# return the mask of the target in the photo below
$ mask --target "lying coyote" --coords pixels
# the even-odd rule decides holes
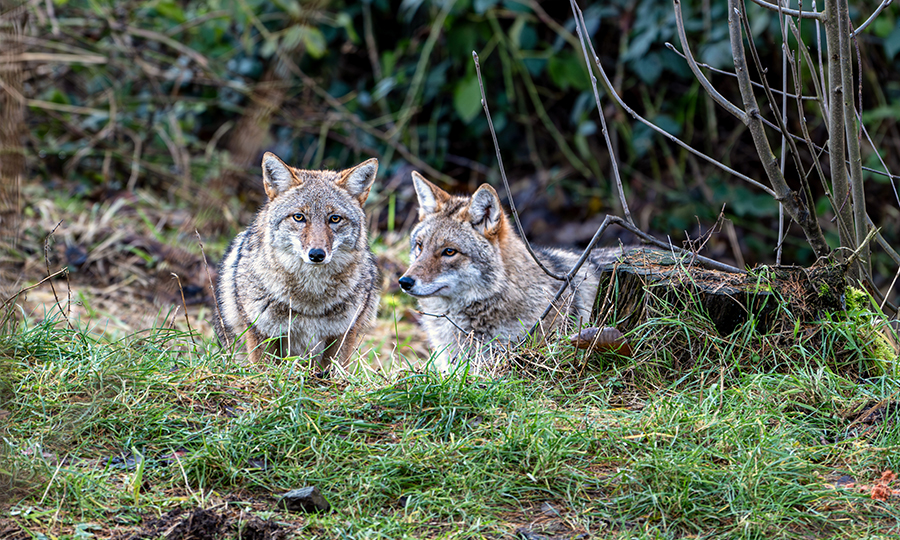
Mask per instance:
[[[522,338],[537,321],[552,299],[562,282],[547,275],[530,256],[523,241],[515,232],[503,210],[497,193],[489,184],[482,184],[472,196],[452,196],[413,171],[413,180],[419,203],[419,222],[411,232],[411,266],[398,282],[403,291],[417,298],[421,309],[427,314],[422,321],[431,346],[438,354],[437,367],[447,371],[450,362],[466,349],[473,352],[478,364],[489,362],[492,347]],[[588,323],[598,287],[598,265],[614,261],[619,248],[595,249],[542,325],[544,332],[559,329],[567,331],[579,323]],[[565,274],[572,268],[579,256],[577,252],[553,248],[536,249],[538,258],[552,273]]]

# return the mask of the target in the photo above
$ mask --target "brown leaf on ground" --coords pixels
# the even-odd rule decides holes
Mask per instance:
[[[895,490],[890,487],[890,483],[897,479],[897,475],[889,470],[885,470],[880,477],[871,488],[870,496],[876,500],[885,501],[890,497],[896,495],[900,495],[900,490]]]

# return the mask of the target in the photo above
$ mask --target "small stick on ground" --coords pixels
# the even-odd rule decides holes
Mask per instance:
[[[61,219],[46,237],[44,241],[44,256],[48,279],[51,274],[49,258],[49,240],[61,224],[62,220]],[[58,309],[60,313],[66,320],[67,328],[73,328],[66,312],[62,309],[61,304],[54,286],[52,280],[49,281]],[[67,272],[67,268],[60,271]]]
[[[184,316],[189,332],[190,337],[193,344],[196,352],[196,342],[194,339],[194,332],[189,321],[188,312],[182,285],[180,278],[177,274],[173,272],[171,274],[176,281],[180,292],[182,301],[182,305],[184,309]],[[174,324],[174,318],[173,321]]]
[[[12,295],[3,302],[2,307],[6,307],[8,304],[21,295],[21,294],[37,287],[57,276],[61,274],[66,273],[67,275],[67,269],[63,268],[49,275],[42,279],[38,282],[33,285],[20,289],[19,291]]]
[[[220,312],[217,300],[215,288],[209,269],[209,265],[205,253],[201,237],[199,231],[195,230],[195,233],[198,239],[198,243],[204,263],[204,267],[208,278],[210,290],[213,296],[213,304],[215,308],[217,318],[220,324],[221,328],[225,329],[224,321]],[[227,333],[223,333],[225,341],[226,348],[230,348],[232,344],[228,342]]]

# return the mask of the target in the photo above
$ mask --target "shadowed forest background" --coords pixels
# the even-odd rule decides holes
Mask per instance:
[[[213,268],[229,239],[247,223],[264,198],[259,171],[261,154],[269,150],[300,168],[345,168],[373,156],[380,159],[379,177],[368,205],[373,235],[400,255],[385,261],[389,286],[404,268],[403,238],[416,216],[410,173],[415,168],[447,190],[469,193],[484,181],[500,187],[499,172],[480,97],[471,51],[478,51],[499,144],[526,232],[534,243],[584,247],[606,214],[621,212],[587,72],[568,3],[517,0],[375,1],[64,1],[16,3],[4,2],[4,179],[5,223],[15,234],[2,271],[11,293],[22,281],[67,266],[70,280],[84,279],[110,289],[128,279],[128,268],[142,271],[138,280],[158,300],[161,288],[173,293],[173,271],[184,281],[187,303],[208,301],[208,276],[201,261],[198,236],[204,240],[209,264]],[[763,192],[703,162],[631,119],[600,90],[631,213],[640,228],[677,245],[712,228],[722,207],[726,220],[705,245],[706,256],[741,265],[775,262],[778,204]],[[671,2],[663,0],[615,1],[582,5],[592,41],[619,94],[635,110],[670,133],[748,176],[766,182],[747,129],[708,98],[669,43],[679,50]],[[862,69],[862,118],[888,167],[900,171],[900,73],[898,9],[892,5],[856,40]],[[726,70],[733,69],[723,0],[685,3],[689,40],[700,62]],[[887,176],[865,172],[868,210],[888,241],[896,245],[900,228],[900,199]],[[773,87],[780,87],[779,18],[753,4],[747,5],[753,33]],[[812,252],[796,227],[786,235],[784,264],[812,264]],[[837,246],[831,208],[819,184],[812,182],[823,229]],[[897,268],[876,250],[873,273],[883,292]],[[824,145],[824,121],[811,105],[805,114],[812,138]],[[739,99],[734,79],[711,71],[709,76],[724,95]],[[861,22],[878,3],[851,5],[851,19]],[[816,45],[815,24],[804,20],[800,27],[807,43]],[[863,143],[863,164],[881,170],[872,148]],[[603,243],[633,240],[627,232],[610,230]]]

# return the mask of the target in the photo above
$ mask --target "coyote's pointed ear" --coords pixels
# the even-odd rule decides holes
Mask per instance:
[[[422,220],[429,214],[437,212],[443,204],[447,202],[451,197],[448,193],[427,180],[419,172],[413,171],[412,177],[419,204],[419,219]]]
[[[503,212],[500,200],[498,195],[494,188],[488,184],[482,184],[472,196],[468,210],[470,222],[476,230],[485,236],[492,236],[498,232],[502,223],[503,217]]]
[[[378,167],[378,160],[375,158],[371,158],[356,166],[341,172],[341,178],[335,183],[359,201],[360,205],[364,204],[369,194],[371,188],[375,180]]]
[[[271,200],[290,188],[294,185],[300,182],[293,174],[288,166],[279,158],[274,154],[270,152],[266,152],[263,157],[262,166],[264,185],[267,196]]]

